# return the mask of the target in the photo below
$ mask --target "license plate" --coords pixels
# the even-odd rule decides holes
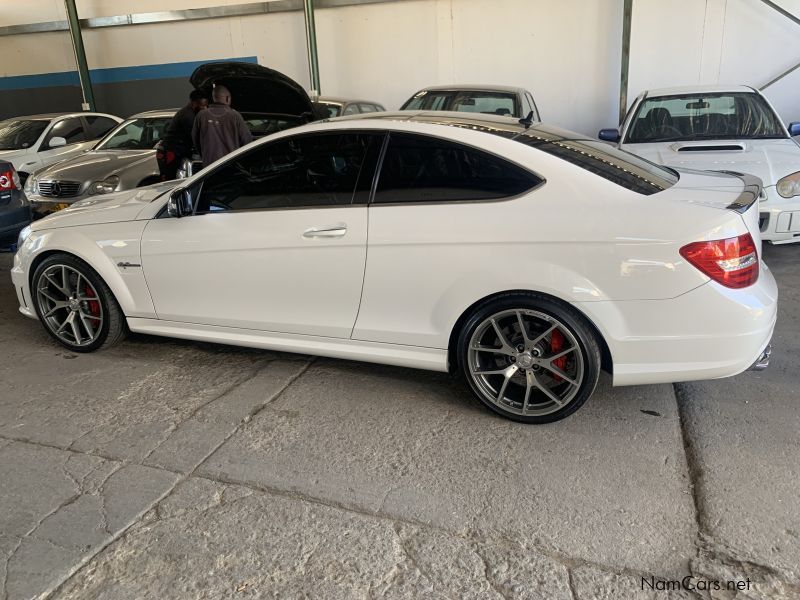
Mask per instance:
[[[55,204],[52,208],[52,212],[59,211],[68,208],[70,205],[67,203],[57,203],[59,204]]]

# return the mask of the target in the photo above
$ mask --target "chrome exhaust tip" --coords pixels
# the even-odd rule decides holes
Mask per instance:
[[[772,351],[772,345],[768,344],[759,357],[753,364],[750,368],[750,370],[757,371],[762,371],[766,369],[769,365],[770,358]]]

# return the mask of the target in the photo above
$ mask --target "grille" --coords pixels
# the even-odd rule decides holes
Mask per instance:
[[[39,195],[46,197],[51,197],[66,198],[78,196],[81,186],[81,182],[73,181],[39,181],[38,184]]]
[[[763,232],[765,231],[768,225],[769,221],[769,213],[760,213],[759,220],[759,229],[762,233]]]

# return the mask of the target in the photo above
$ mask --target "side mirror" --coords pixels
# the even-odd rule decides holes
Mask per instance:
[[[794,137],[795,136],[800,136],[800,122],[794,122],[790,123],[788,128],[790,136]]]
[[[169,216],[178,218],[191,215],[193,212],[193,208],[191,195],[187,189],[181,188],[171,193],[167,205],[167,212]]]
[[[611,142],[619,142],[621,138],[619,130],[616,128],[606,128],[600,130],[598,136],[600,140]]]
[[[56,136],[56,137],[51,138],[48,144],[48,148],[54,148],[66,146],[67,142],[65,138]]]

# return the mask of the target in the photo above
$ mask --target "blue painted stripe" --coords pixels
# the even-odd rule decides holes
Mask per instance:
[[[241,57],[202,61],[195,61],[149,65],[95,69],[90,69],[90,76],[93,85],[116,83],[131,81],[189,77],[194,70],[202,64],[213,62],[240,61],[240,62],[257,63],[257,56]],[[32,75],[11,76],[0,78],[0,90],[7,90],[69,86],[79,86],[79,77],[76,71],[61,72]]]

